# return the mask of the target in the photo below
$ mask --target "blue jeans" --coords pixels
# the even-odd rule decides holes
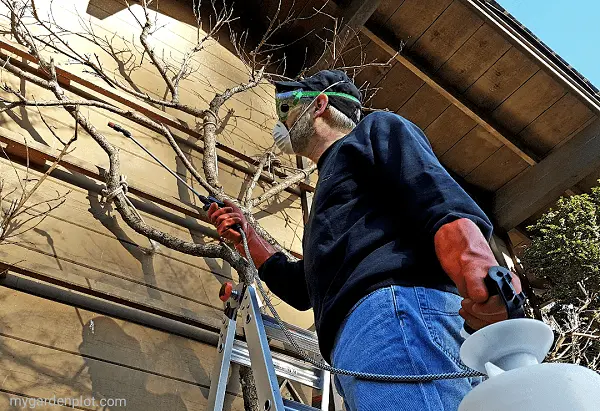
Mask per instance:
[[[389,286],[372,292],[357,303],[346,317],[338,332],[332,355],[333,367],[380,374],[422,374],[455,372],[469,370],[459,359],[459,350],[463,339],[459,334],[463,321],[458,314],[462,298],[457,295],[439,290],[420,287]],[[427,411],[456,411],[462,398],[479,382],[480,378],[446,380],[422,383],[394,383],[360,380],[352,377],[335,375],[336,388],[344,398],[347,410],[376,411],[394,410]]]

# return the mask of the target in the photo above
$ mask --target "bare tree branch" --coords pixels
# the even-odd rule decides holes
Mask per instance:
[[[300,172],[294,175],[288,177],[284,180],[271,188],[258,197],[252,200],[248,204],[248,208],[252,209],[258,205],[272,198],[283,191],[287,188],[300,182],[307,178],[311,174],[317,169],[316,164],[313,164],[308,167]]]
[[[176,88],[182,78],[186,78],[191,72],[190,63],[195,54],[204,49],[205,43],[216,36],[223,26],[228,25],[239,18],[233,17],[234,9],[223,4],[223,9],[217,13],[215,6],[215,0],[211,0],[212,7],[216,17],[216,21],[209,29],[204,36],[200,36],[200,32],[202,23],[198,12],[200,4],[199,3],[198,8],[194,7],[194,12],[197,13],[198,35],[198,39],[196,45],[185,54],[179,68],[178,72],[173,78],[173,82]]]
[[[272,152],[268,151],[262,155],[258,164],[255,172],[253,176],[246,189],[241,201],[241,204],[251,209],[252,207],[248,206],[251,199],[252,193],[264,169],[265,165],[269,162],[272,157]]]
[[[179,102],[179,94],[178,89],[168,74],[167,67],[156,55],[154,49],[148,44],[148,37],[155,27],[150,17],[150,13],[148,9],[148,0],[142,0],[142,6],[144,11],[145,21],[142,27],[142,31],[140,35],[140,40],[146,52],[154,65],[165,82],[171,93],[173,102]]]
[[[72,110],[78,106],[89,106],[101,108],[124,117],[138,122],[143,125],[164,135],[171,144],[174,142],[174,138],[167,128],[160,124],[136,112],[123,110],[109,104],[91,100],[70,100],[65,97],[64,99],[52,101],[38,101],[20,100],[12,102],[16,105],[36,106],[40,107],[49,106],[61,106],[68,110]],[[51,88],[50,81],[40,79],[25,71],[0,58],[0,65],[3,65],[5,70],[47,89]],[[249,222],[257,231],[262,236],[277,249],[293,259],[290,253],[286,250],[260,226],[249,210],[239,204]],[[223,193],[219,192],[210,185],[205,188],[211,189],[213,195],[219,195],[232,201],[237,202],[234,198],[227,196]],[[193,167],[189,169],[194,177],[201,177]],[[106,152],[108,148],[99,143],[106,140],[102,135],[102,139],[96,140]],[[119,176],[117,176],[117,183],[119,180]]]
[[[126,223],[137,232],[172,249],[192,255],[224,259],[239,273],[242,278],[252,278],[252,274],[246,260],[230,247],[223,243],[218,244],[199,244],[187,242],[164,232],[158,230],[144,223],[130,207],[121,186],[119,152],[96,128],[86,117],[81,114],[76,105],[72,104],[59,84],[53,60],[46,60],[34,45],[34,40],[32,36],[24,35],[23,40],[34,52],[40,64],[50,75],[50,80],[36,80],[37,84],[53,92],[58,101],[64,102],[63,107],[86,132],[96,141],[109,157],[109,170],[106,176],[107,191],[114,194],[114,199],[115,206]],[[34,77],[5,61],[0,61],[5,69],[16,75],[27,74],[23,77]],[[22,26],[22,21],[16,23]],[[157,129],[161,129],[159,124]],[[10,0],[1,0],[5,2]]]
[[[103,79],[106,83],[148,103],[176,109],[193,116],[202,118],[204,114],[203,110],[176,101],[157,98],[139,90],[128,75],[136,68],[141,67],[146,50],[143,50],[140,62],[136,62],[135,51],[135,44],[132,43],[132,49],[127,48],[117,49],[114,44],[117,33],[110,37],[102,37],[96,33],[92,21],[88,22],[77,12],[79,22],[85,33],[73,32],[61,26],[54,17],[51,2],[50,11],[50,21],[47,22],[37,17],[37,23],[47,31],[49,38],[57,41],[62,47],[57,46],[50,40],[46,41],[38,36],[38,40],[77,63],[84,65],[92,69],[92,73]],[[117,63],[121,75],[128,81],[129,87],[116,78],[105,71],[97,54],[80,54],[67,42],[62,39],[61,34],[77,36],[99,47]],[[121,55],[130,55],[126,60],[121,59]],[[190,70],[186,70],[181,77],[185,78],[184,74],[188,74]],[[178,86],[180,78],[174,85]]]
[[[178,157],[182,162],[186,168],[198,183],[212,195],[215,195],[216,193],[215,189],[205,180],[191,163],[187,156],[183,152],[170,131],[167,127],[161,124],[163,131],[163,135],[165,135],[169,143],[175,152]]]
[[[25,185],[21,183],[19,176],[14,165],[6,153],[4,153],[17,175],[17,180],[21,187],[21,193],[18,199],[12,200],[8,210],[2,210],[0,225],[0,243],[8,239],[22,235],[26,232],[34,229],[45,220],[48,215],[64,203],[69,192],[62,194],[58,194],[55,198],[47,199],[25,206],[25,205],[57,166],[68,151],[72,143],[77,140],[77,128],[74,135],[69,141],[63,144],[63,148],[56,159],[41,177],[37,180],[35,184],[31,189],[27,190]],[[8,196],[12,194],[15,190],[3,196],[1,194],[2,189],[5,185],[3,179],[0,183],[0,203],[5,201]],[[27,182],[29,173],[29,155],[27,150],[27,158],[26,175],[24,180]],[[38,212],[33,209],[43,205],[47,206],[48,210]],[[53,134],[59,141],[63,142],[49,126],[48,127]],[[30,216],[23,220],[17,220],[24,214],[28,214]],[[37,220],[34,226],[26,226],[32,220]],[[23,227],[27,227],[21,231],[18,230]],[[42,118],[47,126],[45,119]]]
[[[218,178],[218,168],[216,148],[217,137],[216,136],[217,125],[219,120],[216,112],[212,110],[207,110],[203,120],[204,144],[203,170],[208,184],[220,191],[222,190],[222,186],[220,184]]]
[[[258,72],[253,74],[249,81],[247,83],[241,84],[231,88],[226,89],[223,93],[218,94],[214,97],[210,103],[210,109],[214,114],[218,115],[218,111],[225,102],[236,94],[244,92],[259,85],[263,79],[264,75],[265,66],[262,66]]]

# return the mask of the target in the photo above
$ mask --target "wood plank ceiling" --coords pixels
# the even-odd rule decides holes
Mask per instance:
[[[410,0],[400,1],[384,0],[374,18],[373,30],[392,32],[397,39],[406,41],[403,52],[427,69],[428,74],[436,75],[457,92],[480,109],[540,159],[593,117],[592,112],[533,62],[458,0]],[[386,97],[374,99],[374,107],[391,109],[419,125],[429,137],[436,153],[444,164],[468,181],[493,193],[526,169],[531,166],[480,126],[450,105],[446,100],[421,81],[412,80],[404,74],[406,70],[399,62],[391,70],[378,76],[364,72],[357,75],[358,83],[368,81],[376,87],[381,87],[380,93]],[[388,88],[400,82],[406,82],[389,93]]]

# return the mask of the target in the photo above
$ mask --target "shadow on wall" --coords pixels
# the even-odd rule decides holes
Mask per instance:
[[[82,342],[79,347],[79,351],[84,357],[92,385],[92,393],[95,398],[125,398],[127,402],[126,410],[141,411],[153,410],[160,411],[188,411],[187,406],[177,392],[177,387],[186,383],[139,370],[139,368],[149,369],[143,364],[151,364],[159,357],[162,364],[168,364],[169,368],[187,368],[195,381],[193,392],[208,398],[209,391],[207,385],[209,378],[200,359],[194,351],[185,347],[185,341],[182,347],[180,337],[171,335],[153,348],[153,353],[144,353],[138,340],[125,332],[114,319],[102,315],[85,322],[82,331]],[[110,363],[93,359],[101,352],[105,352],[110,349]],[[223,410],[230,410],[234,408],[233,403],[235,396],[227,395]],[[148,390],[152,386],[168,393],[156,393]],[[132,367],[117,364],[132,364],[132,358],[137,359]],[[181,350],[173,351],[172,346],[181,347]],[[174,382],[173,388],[169,391],[169,382]],[[191,404],[200,402],[191,397]],[[110,409],[121,409],[118,407]]]
[[[130,363],[132,357],[142,357],[141,362],[153,361],[142,353],[139,341],[127,334],[113,319],[106,317],[96,317],[85,324],[82,331],[82,342],[79,347],[79,351],[83,355],[88,370],[92,385],[92,394],[97,400],[101,398],[112,399],[126,399],[127,403],[125,409],[136,411],[156,410],[175,411],[188,411],[180,395],[174,393],[158,394],[148,391],[147,386],[149,374],[138,370],[93,359],[89,357],[99,350],[105,350],[110,347],[110,359],[115,363]]]
[[[0,127],[5,127],[5,123],[12,122],[20,126],[23,131],[27,133],[37,142],[48,146],[48,144],[36,129],[31,120],[28,109],[23,106],[18,108],[19,114],[16,114],[16,110],[8,110],[3,113],[8,117],[0,116]],[[27,84],[26,80],[22,79],[20,81],[20,91],[23,95],[27,95],[26,84]],[[13,127],[6,127],[10,129]]]
[[[109,214],[109,210],[112,210],[112,206],[105,206],[100,204],[98,194],[88,190],[88,198],[90,205],[89,212],[106,228],[113,233],[120,243],[134,258],[140,262],[148,295],[152,299],[162,300],[161,292],[157,288],[156,275],[154,265],[153,253],[149,250],[139,245],[129,237],[119,225],[116,216]]]
[[[213,258],[203,257],[211,272],[221,284],[226,281],[232,278],[232,270],[230,265],[225,260]],[[190,204],[197,204],[197,200],[186,186],[179,181],[177,183],[179,198],[182,202]],[[185,166],[179,157],[175,156],[176,164],[176,171],[184,180],[189,181],[190,174]],[[205,234],[190,229],[189,232],[194,243],[199,244],[205,244],[207,243]],[[189,160],[193,161],[191,154],[191,148],[184,145],[180,145],[184,155],[187,155]],[[186,215],[185,219],[189,222],[193,223],[197,221],[192,217]],[[203,188],[196,184],[194,188],[203,192]],[[195,141],[191,136],[188,141]],[[193,181],[187,184],[194,186]]]
[[[78,377],[82,370],[73,370],[68,367],[52,366],[45,361],[49,356],[37,356],[24,349],[22,345],[13,346],[10,342],[11,336],[7,334],[8,328],[0,319],[0,329],[4,334],[0,339],[0,365],[4,374],[2,388],[10,387],[10,391],[14,392],[16,396],[23,394],[30,398],[30,394],[36,392],[43,392],[48,386],[54,389],[68,387],[70,392],[81,393],[87,393],[89,389],[86,383]],[[27,378],[34,375],[33,379]]]

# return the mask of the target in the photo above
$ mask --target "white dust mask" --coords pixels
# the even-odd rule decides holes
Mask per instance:
[[[295,153],[292,146],[289,132],[286,126],[279,120],[275,125],[272,132],[273,138],[277,147],[283,152],[289,154],[293,154]]]

